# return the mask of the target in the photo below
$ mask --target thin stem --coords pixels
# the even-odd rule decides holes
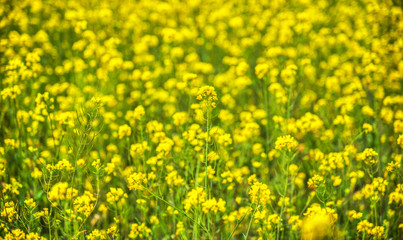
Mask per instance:
[[[49,234],[49,239],[51,240],[52,238],[51,225],[50,221],[50,217],[52,209],[51,207],[49,210],[49,214],[47,218],[48,222]]]
[[[283,201],[281,208],[280,215],[281,220],[283,220],[283,216],[285,208],[286,202],[286,197],[288,189],[289,168],[290,163],[294,158],[296,155],[294,154],[291,158],[287,157],[288,158],[286,164],[286,170],[285,168],[286,174],[285,184],[284,186]],[[277,240],[279,239],[280,229],[280,224],[281,226],[280,222],[277,227],[277,234],[276,238]],[[285,158],[284,156],[287,154],[283,153],[283,160],[284,162]]]
[[[250,220],[248,226],[247,232],[245,236],[243,237],[246,239],[247,239],[251,226],[251,224],[254,218],[254,215],[259,207],[259,205],[257,205],[253,212]]]
[[[248,214],[249,212],[243,216],[240,221],[237,221],[237,223],[233,230],[232,230],[230,235],[228,236],[227,240],[231,239],[233,235],[238,227],[240,223],[242,223],[245,218]]]
[[[143,188],[153,196],[163,202],[170,206],[189,219],[194,223],[196,224],[208,234],[210,239],[211,239],[210,233],[209,232],[206,228],[206,227],[202,225],[192,218],[184,211],[183,210],[178,208],[173,204],[167,201],[161,197],[157,195],[147,188]]]
[[[95,209],[98,203],[99,199],[100,192],[99,175],[99,170],[97,170],[96,176],[97,192],[97,198],[93,206],[89,215],[85,218],[81,224],[78,229],[78,233],[77,233],[76,237],[81,233],[80,231],[84,224],[87,220],[88,218]]]
[[[374,201],[373,205],[372,209],[373,207],[373,211],[375,222],[376,227],[378,225],[377,216],[376,205],[376,201]]]
[[[205,186],[206,196],[206,200],[208,200],[209,193],[208,188],[208,170],[207,172],[208,164],[208,151],[209,129],[210,117],[210,113],[211,112],[207,111],[206,132],[206,139],[205,146],[206,144],[205,153]],[[207,212],[207,229],[210,230],[209,221],[209,216]]]

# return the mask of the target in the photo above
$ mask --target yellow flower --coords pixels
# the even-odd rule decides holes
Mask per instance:
[[[378,178],[374,178],[372,183],[370,184],[366,184],[361,190],[362,194],[366,197],[364,198],[369,198],[372,200],[376,200],[380,199],[381,195],[383,196],[386,190],[386,186],[388,185],[388,182],[382,178],[380,177],[376,177]]]
[[[258,79],[259,79],[263,78],[265,74],[266,74],[269,69],[269,66],[267,64],[263,63],[264,64],[257,64],[255,68],[255,73]]]
[[[315,174],[313,177],[308,180],[308,187],[312,190],[316,190],[320,184],[321,184],[325,182],[323,176]]]
[[[124,138],[126,136],[130,136],[132,131],[131,132],[131,128],[126,124],[125,125],[119,126],[118,134],[119,138],[120,139]]]
[[[370,230],[369,233],[370,234],[378,239],[386,237],[385,236],[385,230],[383,226],[376,226]]]
[[[193,73],[187,73],[183,75],[183,80],[184,82],[188,82],[189,81],[197,78],[197,75]]]
[[[375,114],[374,110],[370,107],[366,105],[364,106],[363,106],[361,110],[362,110],[362,113],[368,116],[373,117]]]
[[[46,240],[46,238],[41,236],[37,233],[35,233],[31,232],[31,233],[26,234],[25,239],[28,240]]]
[[[397,186],[395,190],[389,195],[389,199],[388,203],[391,204],[395,202],[398,206],[401,206],[403,203],[403,184],[397,184]]]
[[[26,200],[25,199],[24,203],[31,208],[35,208],[36,207],[36,203],[34,202],[32,198],[30,198]]]
[[[145,152],[145,151],[149,151],[151,149],[148,145],[148,142],[146,141],[144,141],[141,143],[132,144],[130,147],[130,155],[134,158],[143,157]]]
[[[316,115],[309,112],[306,112],[301,118],[297,120],[295,124],[302,134],[305,134],[309,132],[317,133],[318,131],[322,129],[324,124],[322,120]]]
[[[403,134],[400,134],[397,140],[397,144],[403,149]]]
[[[155,216],[151,216],[150,219],[150,223],[153,224],[158,225],[159,223],[159,219]]]
[[[331,236],[333,224],[334,222],[330,215],[322,212],[321,212],[305,217],[302,223],[301,231],[302,239],[306,240],[310,240],[321,239],[327,236]]]
[[[251,201],[252,203],[256,203],[260,205],[265,205],[271,202],[271,191],[269,190],[267,185],[257,181],[255,182],[254,182],[250,189],[248,193]]]
[[[11,233],[6,234],[5,238],[3,239],[18,240],[23,240],[27,239],[26,236],[26,234],[21,230],[19,229],[15,229],[11,231]],[[41,240],[43,239],[42,237]]]
[[[134,118],[138,120],[141,120],[142,118],[145,114],[145,110],[143,106],[141,105],[140,105],[136,107],[133,114]]]
[[[68,188],[68,183],[66,182],[59,182],[55,184],[54,184],[51,189],[49,193],[49,200],[53,201],[52,202],[52,204],[57,204],[57,202],[68,199],[71,199],[77,196],[77,190],[73,188]]]
[[[224,200],[220,198],[218,201],[214,198],[213,198],[205,201],[202,205],[202,209],[204,213],[212,212],[216,213],[218,211],[225,212],[226,208],[225,207],[226,202]]]
[[[282,136],[278,137],[275,143],[275,149],[281,151],[284,149],[285,149],[290,152],[290,151],[294,150],[298,147],[298,143],[294,138],[289,135],[285,135],[287,136]]]
[[[101,167],[101,160],[100,159],[96,159],[90,164],[97,169],[100,169]]]
[[[213,109],[216,107],[216,103],[218,100],[216,92],[214,87],[210,86],[204,86],[199,89],[197,95],[197,100],[202,101],[202,105],[204,108],[204,110]]]
[[[335,187],[340,185],[342,181],[343,180],[339,177],[341,176],[331,176],[331,178],[333,181],[333,186],[335,186]]]
[[[305,214],[304,212],[305,217],[302,222],[301,231],[302,239],[308,240],[321,239],[327,236],[332,238],[333,233],[334,225],[338,217],[334,209],[328,208],[321,208],[319,204],[314,204],[309,208],[307,210]]]
[[[195,207],[200,204],[204,203],[206,199],[206,193],[203,188],[199,187],[196,188],[187,193],[187,197],[186,198],[183,202],[185,210],[188,211],[193,207]]]
[[[94,207],[93,204],[94,203],[96,199],[93,194],[88,191],[85,191],[83,195],[75,198],[74,203],[74,208],[77,212],[82,214],[87,217],[92,213]]]
[[[127,178],[128,187],[131,191],[132,189],[137,190],[141,190],[144,188],[144,184],[145,184],[148,182],[146,174],[142,173],[135,173],[137,172],[130,174]]]
[[[295,216],[291,216],[288,221],[288,224],[292,225],[292,230],[297,230],[301,227],[302,221],[301,221],[299,216],[297,215]]]
[[[293,64],[289,64],[291,65],[286,66],[286,68],[281,71],[281,78],[287,86],[288,86],[292,85],[295,81],[296,72],[298,68],[297,67],[297,66]]]
[[[129,198],[128,197],[127,193],[124,192],[123,189],[119,188],[110,188],[110,192],[108,192],[106,198],[108,203],[113,204],[111,205],[116,204],[120,206],[125,203],[125,199]]]
[[[360,221],[357,226],[357,231],[359,232],[363,232],[363,231],[369,234],[372,229],[373,226],[374,225],[366,220],[362,220],[364,221]]]
[[[112,235],[112,236],[116,234],[117,232],[117,226],[115,225],[113,226],[112,226],[107,229],[107,233],[108,235]]]
[[[60,160],[54,167],[53,165],[53,169],[60,170],[65,170],[69,171],[73,169],[73,167],[70,162],[66,159],[64,159]]]
[[[362,127],[363,128],[365,133],[368,134],[366,133],[370,133],[374,130],[373,129],[372,125],[368,124],[369,123],[364,123]]]
[[[357,160],[359,161],[363,161],[367,164],[376,164],[378,160],[376,158],[378,155],[377,151],[376,153],[372,148],[366,148],[362,153],[358,153],[357,156]]]
[[[177,112],[172,116],[173,118],[175,127],[176,126],[180,126],[186,123],[188,119],[188,114],[185,112]]]
[[[184,231],[184,223],[181,221],[179,221],[176,226],[176,230],[175,234],[177,235],[181,235],[179,234]]]
[[[183,186],[185,183],[183,179],[178,173],[175,169],[174,171],[170,172],[165,179],[168,185],[181,186]]]
[[[247,70],[248,70],[249,66],[245,61],[241,61],[237,66],[236,68],[236,72],[237,76],[243,76],[245,75]]]
[[[361,219],[361,218],[363,214],[360,212],[356,212],[355,210],[351,210],[347,212],[347,215],[350,221],[352,221],[356,219]]]
[[[90,240],[100,240],[107,239],[107,237],[105,233],[105,231],[96,229],[95,229],[89,234],[88,234],[87,238]]]
[[[31,176],[34,178],[38,179],[42,177],[42,172],[37,168],[36,168],[31,172]]]
[[[129,238],[134,239],[139,238],[141,239],[150,237],[151,229],[149,228],[143,223],[140,225],[136,223],[135,223],[133,224],[132,224],[130,229]]]
[[[14,218],[14,217],[17,213],[16,211],[16,207],[14,202],[6,202],[4,205],[4,207],[1,212],[1,216],[3,217],[7,217],[9,222],[12,222]]]

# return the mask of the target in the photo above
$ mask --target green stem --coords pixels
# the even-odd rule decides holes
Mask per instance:
[[[237,220],[237,223],[233,230],[231,232],[227,239],[227,240],[232,239],[232,237],[238,227],[240,223],[242,223],[245,218],[249,212],[243,216],[238,222]]]
[[[210,113],[208,110],[207,114],[206,133],[206,139],[205,146],[206,144],[205,153],[205,187],[206,195],[206,199],[207,201],[209,196],[208,185],[208,170],[207,172],[208,164],[208,151],[209,129],[210,117]],[[208,213],[206,214],[207,218],[207,229],[210,230],[209,221],[209,215]]]
[[[48,220],[47,218],[48,222],[49,234],[49,239],[51,240],[52,238],[51,228],[50,217],[52,209],[51,207],[49,210]]]
[[[376,201],[374,201],[373,206],[373,212],[375,220],[375,225],[378,226],[377,217],[376,205]]]
[[[245,236],[244,235],[245,240],[247,239],[251,226],[251,224],[254,218],[254,214],[255,214],[259,206],[260,205],[257,205],[253,213],[252,214],[251,218],[249,222],[247,232]]]
[[[167,201],[161,197],[157,195],[147,188],[143,188],[153,196],[163,202],[170,206],[189,219],[194,223],[200,227],[202,229],[208,234],[210,239],[211,239],[210,233],[209,232],[206,228],[206,227],[202,225],[197,221],[192,218],[184,211],[178,208],[173,204]]]
[[[288,189],[288,185],[289,171],[289,167],[290,163],[293,159],[295,157],[295,153],[294,155],[291,159],[289,158],[287,159],[286,166],[286,170],[285,168],[286,174],[285,184],[284,186],[283,201],[281,208],[280,215],[280,219],[283,220],[283,216],[285,208],[286,202],[286,197]],[[280,222],[277,226],[277,234],[276,239],[278,240],[279,238],[280,231],[280,227],[281,223]],[[283,157],[283,162],[285,159],[285,157]],[[285,156],[285,153],[283,153],[284,155],[282,156]]]

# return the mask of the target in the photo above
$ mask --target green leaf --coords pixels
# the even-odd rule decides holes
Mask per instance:
[[[42,196],[44,192],[42,191],[44,190],[40,190],[39,192],[35,194],[34,199],[34,200],[38,200],[41,199]]]

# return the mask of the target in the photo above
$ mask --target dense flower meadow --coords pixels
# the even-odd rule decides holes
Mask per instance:
[[[397,0],[188,0],[141,0],[121,1],[99,0],[0,0],[0,240],[75,239],[99,240],[108,239],[399,239],[403,239],[403,173],[402,169],[403,139],[403,23],[402,2]]]

